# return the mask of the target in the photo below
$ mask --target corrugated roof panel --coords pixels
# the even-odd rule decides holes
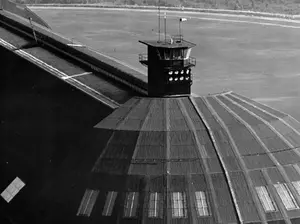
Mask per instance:
[[[299,224],[300,222],[300,218],[295,218],[291,219],[292,224]],[[280,222],[280,224],[281,224],[281,223]],[[284,223],[283,222],[283,224],[284,224]]]
[[[137,213],[138,204],[139,194],[138,192],[127,192],[125,201],[124,212],[124,217],[128,218],[132,217],[136,217]]]
[[[255,187],[257,193],[260,201],[266,213],[267,212],[272,212],[276,211],[277,208],[275,203],[271,198],[269,193],[266,187],[267,186],[257,186],[259,187]]]
[[[299,207],[288,187],[286,183],[281,183],[279,184],[274,184],[274,186],[282,202],[287,210],[298,209]]]
[[[165,158],[166,154],[164,149],[164,145],[141,145],[140,143],[140,145],[136,145],[135,154],[135,159],[160,159],[160,160]],[[138,144],[139,144],[139,142],[137,143]]]
[[[175,218],[183,218],[187,217],[187,208],[186,193],[184,192],[172,192],[172,204],[171,202],[172,208],[172,217]]]
[[[111,216],[112,214],[112,212],[114,207],[115,201],[117,197],[117,192],[113,191],[109,191],[107,194],[107,195],[104,207],[102,213],[103,216]]]
[[[151,106],[148,114],[146,119],[142,130],[147,131],[161,131],[166,130],[165,119],[166,114],[165,109],[165,101],[164,101],[160,99],[152,99],[152,106]]]
[[[300,129],[300,122],[289,116],[288,116],[284,118],[285,122],[289,124],[289,125],[293,127],[297,130],[298,130],[299,133]]]
[[[169,132],[170,136],[170,145],[195,145],[195,140],[193,136],[193,132],[189,130],[190,131],[171,131]]]
[[[207,156],[210,157],[216,157],[217,155],[211,140],[209,136],[207,131],[206,130],[202,130],[200,131],[196,131],[197,138],[199,139],[200,144],[204,146],[204,150],[205,150]]]
[[[213,98],[210,98],[209,104],[210,102],[211,104],[212,102],[213,108],[217,113],[220,118],[221,118],[223,122],[226,117],[231,117],[231,124],[228,124],[227,127],[238,149],[240,154],[245,155],[251,154],[262,153],[264,152],[264,150],[260,144],[254,138],[247,128],[235,118],[233,114],[232,114],[228,111]],[[242,136],[244,137],[240,137],[240,133]]]
[[[219,159],[215,157],[216,158],[208,158],[206,159],[208,168],[208,170],[206,170],[206,172],[211,173],[223,173],[223,172]],[[237,167],[233,167],[233,171],[235,168]]]
[[[165,146],[166,142],[166,132],[162,131],[152,131],[154,132],[146,131],[141,131],[139,134],[139,141],[136,143],[139,145],[148,145],[161,146]]]
[[[293,164],[295,165],[291,165],[285,166],[283,167],[290,181],[299,181],[300,179],[300,173],[298,173],[294,166],[297,166],[297,164]]]
[[[236,197],[237,202],[243,219],[246,222],[251,222],[260,221],[258,210],[248,185],[244,175],[246,175],[244,173],[240,172],[232,172],[230,173],[229,173],[232,184]]]
[[[141,129],[144,122],[144,120],[140,119],[136,119],[128,118],[122,122],[118,127],[117,129],[122,130],[132,130],[132,131]]]
[[[264,173],[267,174],[269,178],[273,184],[277,183],[281,183],[285,182],[285,180],[283,176],[282,172],[280,172],[281,170],[276,167],[274,168],[269,168],[263,171],[267,171]]]
[[[206,98],[209,103],[214,109],[222,119],[222,121],[227,125],[225,126],[230,126],[235,125],[240,126],[241,124],[237,122],[236,118],[226,111],[226,109],[219,104],[216,100],[216,99],[212,97],[208,97]]]
[[[97,190],[86,189],[86,190],[82,199],[79,207],[77,212],[77,216],[90,216],[97,198],[99,193],[99,191]]]
[[[175,175],[180,175],[197,174],[201,174],[205,172],[204,169],[202,162],[198,159],[194,159],[192,160],[182,161],[178,161],[170,162],[170,174]]]
[[[202,113],[205,118],[206,122],[208,122],[211,129],[213,130],[218,129],[219,125],[217,121],[215,119],[212,114],[207,107],[202,98],[198,97],[197,98],[193,98],[193,102],[194,101],[196,105],[198,110]]]
[[[146,162],[144,163],[132,163],[131,162],[130,167],[128,171],[128,174],[133,175],[141,175],[148,174],[149,172],[147,163]],[[161,172],[158,174],[162,174],[162,172]],[[157,165],[153,165],[151,166],[155,166]]]
[[[130,119],[137,119],[144,120],[148,113],[149,113],[149,109],[150,109],[153,102],[150,98],[143,98],[138,101],[140,102],[133,107],[130,111],[127,116]]]
[[[241,108],[236,104],[229,99],[224,96],[218,95],[220,96],[216,96],[216,100],[217,99],[219,100],[234,112],[240,116],[246,119],[243,119],[248,123],[252,125],[258,125],[260,122],[253,116],[249,116],[249,112],[246,111]]]
[[[240,171],[242,169],[238,158],[233,156],[226,156],[222,158],[224,159],[223,160],[227,170],[230,171]],[[220,148],[221,150],[223,149],[221,148]]]
[[[280,151],[283,150],[291,148],[278,136],[274,136],[276,137],[268,138],[261,138],[264,143],[268,149],[272,152]]]
[[[236,212],[234,208],[230,194],[230,191],[228,187],[228,183],[226,181],[224,174],[211,174],[212,182],[216,196],[217,206],[218,211],[220,215],[221,220],[225,223],[237,223],[237,219]]]
[[[245,163],[247,168],[251,170],[252,169],[259,169],[263,168],[274,167],[275,165],[273,161],[270,158],[268,154],[259,154],[255,155],[251,155],[242,157]]]
[[[208,216],[210,215],[209,211],[209,207],[207,201],[205,192],[201,191],[197,191],[195,192],[196,202],[196,208],[198,216]]]
[[[151,192],[158,192],[163,193],[165,189],[163,188],[165,187],[167,183],[166,176],[160,175],[152,175],[154,176],[149,176],[148,185],[150,193]]]
[[[199,128],[204,129],[205,129],[205,126],[201,120],[199,121],[199,116],[195,110],[193,105],[192,104],[190,100],[190,98],[186,97],[187,98],[182,98],[181,101],[183,103],[188,114],[191,119],[199,122],[201,122],[202,125],[200,125],[201,127]]]
[[[265,153],[265,151],[261,144],[256,140],[252,134],[247,128],[246,126],[240,125],[239,127],[235,127],[229,128],[229,130],[236,144],[240,154],[243,155],[253,155],[261,153]],[[240,138],[240,134],[243,134],[244,138]]]
[[[267,185],[267,182],[262,172],[262,170],[252,170],[254,171],[249,171],[249,175],[251,179],[254,186],[263,186]]]
[[[218,145],[221,150],[220,151],[220,152],[223,157],[230,156],[235,156],[235,154],[230,143],[230,142],[229,138],[227,134],[220,125],[219,128],[219,129],[212,132],[217,145]]]
[[[281,135],[283,135],[293,132],[294,134],[293,128],[287,124],[284,123],[280,120],[276,121],[274,121],[270,124],[279,132],[280,132]]]
[[[150,195],[149,200],[148,213],[148,217],[151,218],[162,218],[163,216],[163,197],[162,193],[155,192],[151,192]]]
[[[245,108],[254,113],[258,116],[267,121],[268,122],[273,122],[279,119],[266,113],[254,107],[248,103],[240,99],[236,98],[229,94],[228,93],[227,97],[236,102]]]
[[[25,185],[25,183],[18,177],[16,177],[7,187],[1,194],[2,198],[8,203],[14,198]]]
[[[281,165],[285,165],[292,164],[300,162],[300,158],[298,154],[297,154],[292,150],[286,150],[288,151],[277,152],[273,153],[273,154],[276,159]]]
[[[256,101],[250,99],[241,95],[234,93],[230,93],[230,95],[232,95],[242,99],[258,107],[263,109],[276,116],[282,118],[286,116],[287,115],[283,113],[267,106],[263,104],[259,103]]]
[[[191,177],[190,182],[193,187],[195,190],[196,191],[207,191],[208,189],[206,177],[204,174],[192,174]]]
[[[196,148],[195,144],[191,144],[187,145],[171,145],[170,148],[170,159],[192,159],[197,158],[201,156],[197,148]]]
[[[298,135],[298,134],[294,132],[290,132],[290,133],[284,135],[284,136],[286,139],[287,140],[293,145],[296,146],[300,146],[300,135]]]

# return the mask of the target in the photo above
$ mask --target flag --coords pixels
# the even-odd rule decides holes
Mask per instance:
[[[180,22],[187,21],[187,18],[180,18]]]

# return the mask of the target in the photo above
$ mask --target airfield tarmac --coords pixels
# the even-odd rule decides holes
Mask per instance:
[[[296,21],[238,16],[198,13],[167,12],[167,35],[178,34],[178,20],[181,16],[189,19],[182,24],[182,32],[186,39],[197,44],[191,55],[197,59],[197,65],[193,70],[194,78],[193,93],[200,95],[212,94],[231,90],[287,113],[300,120],[300,21]],[[78,8],[40,8],[35,7],[30,8],[49,23],[54,31],[80,42],[100,52],[118,59],[146,74],[146,68],[138,63],[138,54],[147,52],[145,46],[139,44],[137,40],[152,39],[158,39],[158,22],[157,11],[117,10]],[[162,34],[164,31],[163,18],[161,22]],[[163,33],[160,39],[164,39]]]

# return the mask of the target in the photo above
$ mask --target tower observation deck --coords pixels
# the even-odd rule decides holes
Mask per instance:
[[[147,46],[148,50],[147,54],[140,54],[139,59],[142,64],[148,67],[148,96],[168,96],[189,95],[191,92],[192,78],[191,67],[196,66],[196,59],[190,56],[192,47],[196,46],[193,43],[186,41],[179,37],[180,38],[175,38],[168,42],[164,41],[139,41]]]

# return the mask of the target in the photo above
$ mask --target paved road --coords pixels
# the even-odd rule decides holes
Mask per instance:
[[[213,14],[168,12],[167,34],[178,34],[178,18],[183,16],[189,19],[182,24],[183,33],[187,39],[197,44],[192,53],[197,59],[197,66],[194,70],[195,80],[193,87],[193,92],[200,95],[231,90],[259,101],[293,115],[296,119],[300,120],[300,21],[295,21],[239,16],[230,16]],[[140,39],[148,39],[157,38],[158,27],[157,12],[153,11],[137,11],[94,9],[77,9],[32,8],[35,12],[48,22],[54,30],[83,43],[97,50],[119,59],[141,71],[146,73],[146,69],[138,63],[138,54],[147,51],[142,45],[136,43]]]

